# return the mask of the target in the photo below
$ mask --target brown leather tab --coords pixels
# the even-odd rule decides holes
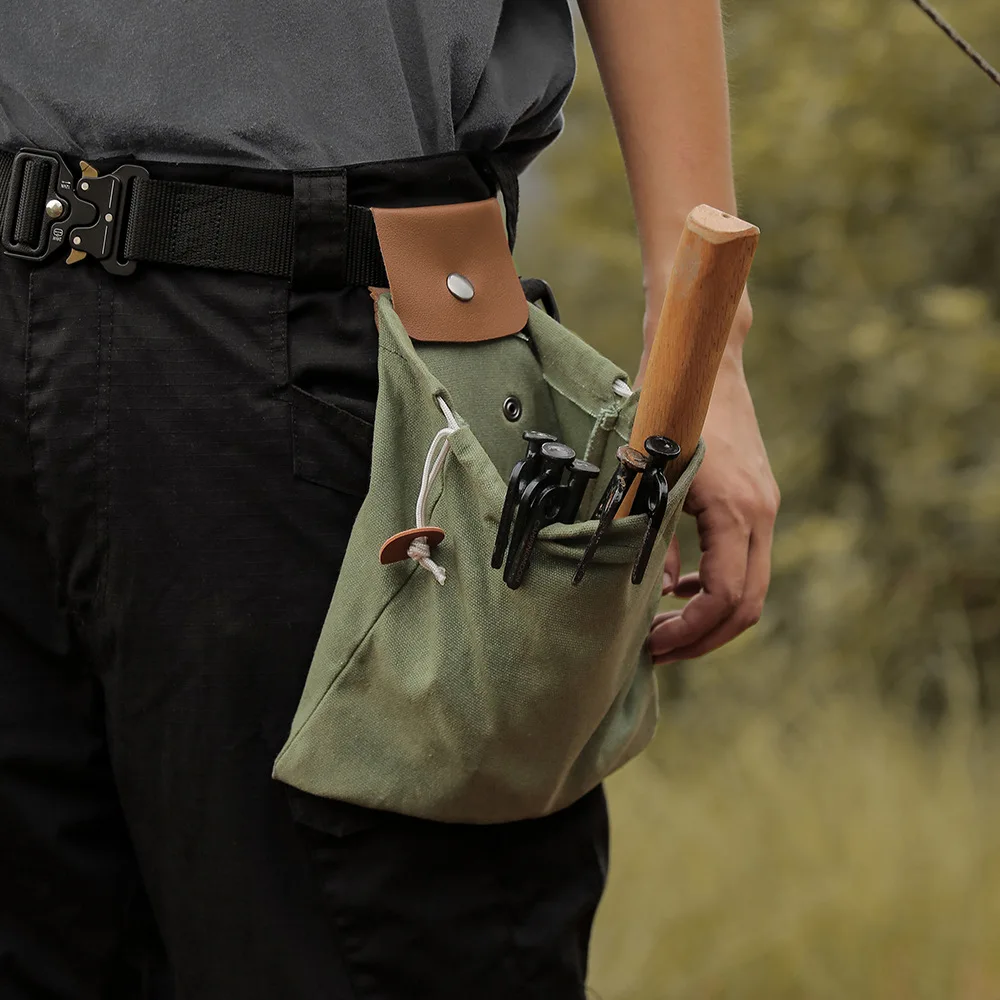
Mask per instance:
[[[394,305],[410,337],[416,341],[473,342],[500,338],[519,332],[527,324],[528,308],[509,250],[499,203],[495,198],[477,202],[435,206],[372,209]],[[450,275],[460,276],[472,285],[473,295],[465,302],[449,290]],[[461,291],[466,287],[455,278],[452,283]]]

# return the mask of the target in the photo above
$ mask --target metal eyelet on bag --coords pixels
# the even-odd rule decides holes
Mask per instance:
[[[503,414],[508,421],[513,422],[517,422],[523,414],[523,407],[519,398],[514,395],[510,395],[504,401],[502,407]]]

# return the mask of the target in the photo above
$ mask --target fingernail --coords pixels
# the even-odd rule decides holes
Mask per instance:
[[[673,577],[669,572],[665,571],[663,577],[662,592],[664,595],[673,591],[675,585],[675,581]]]

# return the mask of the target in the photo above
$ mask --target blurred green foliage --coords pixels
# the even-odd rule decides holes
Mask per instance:
[[[813,690],[873,684],[932,702],[960,690],[987,702],[1000,700],[1000,92],[907,0],[824,0],[740,0],[727,8],[736,172],[741,214],[763,230],[750,284],[756,320],[745,354],[749,381],[783,498],[776,543],[773,585],[763,622],[746,638],[687,671],[702,684],[722,673],[726,696],[769,699],[777,686],[804,685]],[[533,169],[519,266],[551,280],[568,324],[631,371],[638,361],[643,300],[630,200],[599,79],[581,30],[579,78],[567,108],[567,132]],[[1000,56],[1000,26],[994,0],[967,0],[944,10],[986,52]],[[687,537],[688,563],[698,553]]]
[[[751,281],[756,321],[745,351],[748,376],[783,499],[775,543],[773,584],[762,623],[726,648],[664,676],[664,691],[686,694],[668,703],[653,748],[609,782],[613,821],[611,880],[594,941],[591,986],[602,1000],[994,1000],[1000,995],[1000,733],[980,724],[980,714],[1000,701],[1000,93],[906,0],[733,0],[727,8],[737,181],[742,215],[763,230]],[[579,80],[568,105],[566,133],[530,173],[518,266],[553,283],[566,322],[629,370],[638,362],[643,307],[638,251],[622,165],[594,65],[581,32]],[[994,0],[939,0],[944,12],[988,54],[1000,60],[1000,24]],[[912,704],[940,718],[933,732],[913,724]],[[688,524],[682,546],[689,569],[698,552]]]

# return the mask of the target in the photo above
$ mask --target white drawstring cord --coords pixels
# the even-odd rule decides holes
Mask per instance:
[[[632,395],[633,391],[626,380],[622,378],[616,378],[612,384],[612,388],[616,395],[623,398],[628,398]]]
[[[459,425],[452,412],[443,399],[439,395],[436,400],[447,422],[447,426],[441,429],[432,440],[425,459],[420,489],[416,503],[415,524],[417,528],[428,527],[426,516],[426,506],[430,490],[443,468],[451,449],[450,438],[459,429]],[[444,584],[446,579],[446,570],[431,559],[431,550],[426,536],[419,536],[409,544],[407,555],[432,574],[439,584]]]

